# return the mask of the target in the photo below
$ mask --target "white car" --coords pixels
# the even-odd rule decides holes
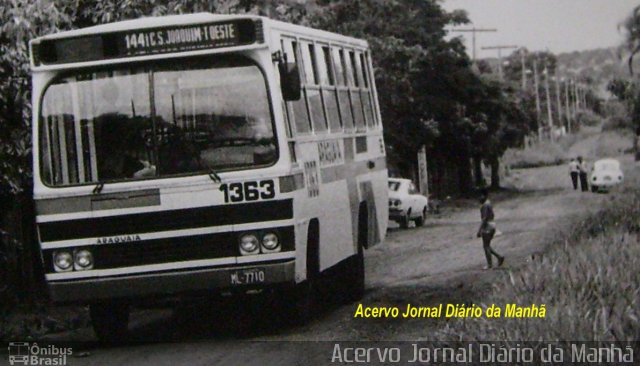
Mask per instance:
[[[414,183],[410,179],[390,178],[388,183],[389,191],[389,219],[398,222],[402,228],[407,228],[410,221],[415,221],[416,227],[423,226],[428,210],[428,199],[419,193]]]
[[[622,183],[624,178],[624,175],[621,169],[619,161],[612,159],[601,159],[594,163],[589,180],[592,192],[605,191],[609,190],[613,186]]]

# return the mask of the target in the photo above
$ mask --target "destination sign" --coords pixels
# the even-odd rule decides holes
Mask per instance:
[[[247,45],[254,43],[262,40],[260,21],[256,21],[249,19],[240,19],[233,21],[141,29],[70,38],[43,41],[39,44],[34,44],[34,61],[35,65],[44,64],[54,64],[91,61],[115,58],[188,51]]]
[[[152,53],[175,50],[179,51],[206,48],[216,48],[241,44],[239,37],[240,31],[237,23],[227,23],[225,24],[200,25],[177,28],[148,31],[131,32],[121,35],[119,41],[119,46],[125,54],[132,55]]]

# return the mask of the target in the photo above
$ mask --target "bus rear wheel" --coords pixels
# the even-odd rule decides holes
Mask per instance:
[[[127,304],[113,303],[90,304],[90,316],[94,331],[99,340],[106,343],[116,343],[123,342],[126,338],[128,330],[129,314],[129,308]]]
[[[344,272],[344,286],[342,290],[342,295],[343,303],[347,304],[350,303],[361,300],[364,296],[365,290],[365,274],[364,255],[362,246],[358,245],[358,253],[347,260]]]

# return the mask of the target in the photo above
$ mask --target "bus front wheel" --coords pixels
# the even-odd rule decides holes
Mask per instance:
[[[290,316],[289,320],[296,325],[303,325],[307,323],[311,320],[316,304],[317,285],[319,277],[319,224],[316,218],[310,221],[307,236],[307,245],[306,268],[307,276],[306,280],[298,284],[293,288],[292,301],[287,303],[290,305],[289,312]]]
[[[96,335],[100,341],[108,343],[115,343],[122,342],[127,336],[129,317],[129,308],[127,304],[112,303],[90,304],[90,316],[93,328]]]

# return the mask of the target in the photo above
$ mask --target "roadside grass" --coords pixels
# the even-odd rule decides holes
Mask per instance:
[[[440,341],[537,341],[637,341],[640,334],[640,217],[640,189],[636,188],[638,173],[634,170],[629,184],[611,197],[600,210],[580,220],[563,232],[551,243],[546,252],[535,256],[526,266],[510,272],[495,283],[489,294],[482,299],[482,306],[486,308],[492,304],[502,308],[507,304],[546,306],[546,318],[480,318],[473,321],[458,319],[448,322],[431,335]]]
[[[563,164],[571,157],[569,151],[574,144],[589,137],[600,133],[600,131],[594,128],[584,128],[583,131],[576,133],[563,136],[553,142],[546,140],[538,142],[531,146],[521,149],[512,148],[507,150],[502,159],[504,164],[511,169],[519,169],[539,167]]]
[[[503,164],[511,169],[522,169],[558,165],[562,164],[575,157],[582,156],[589,160],[617,156],[631,152],[633,145],[633,139],[629,131],[622,129],[598,132],[595,128],[585,129],[579,133],[565,136],[553,142],[549,141],[539,142],[532,146],[522,149],[508,149],[503,156]]]
[[[510,149],[506,151],[503,157],[503,163],[512,169],[517,169],[530,168],[561,164],[565,162],[567,152],[560,144],[548,141],[544,141],[523,149]]]
[[[624,154],[633,152],[633,133],[627,130],[614,131],[604,132],[599,136],[597,145],[596,143],[592,154],[593,158],[615,157]]]

